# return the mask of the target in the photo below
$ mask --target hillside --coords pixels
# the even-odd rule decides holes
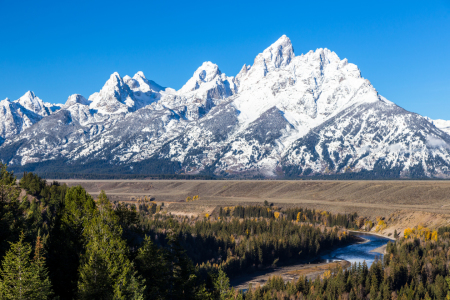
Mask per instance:
[[[351,179],[416,178],[450,178],[450,137],[446,131],[446,123],[441,120],[436,121],[405,110],[380,95],[370,81],[362,76],[358,67],[329,49],[322,48],[296,56],[290,39],[284,35],[254,58],[254,65],[244,65],[236,76],[227,76],[212,62],[204,62],[180,90],[160,86],[140,72],[131,77],[113,73],[102,88],[87,99],[80,95],[71,95],[63,106],[50,106],[31,93],[15,101],[5,100],[1,102],[4,108],[0,118],[2,125],[0,136],[0,159],[18,173],[22,171],[99,174],[198,174],[227,178],[301,178],[327,176]]]

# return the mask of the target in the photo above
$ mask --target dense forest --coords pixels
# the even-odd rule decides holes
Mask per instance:
[[[95,200],[80,186],[69,188],[56,182],[49,183],[32,173],[24,173],[18,184],[14,175],[1,164],[0,201],[0,256],[2,260],[0,276],[0,299],[225,299],[225,294],[233,298],[242,298],[244,294],[229,288],[229,276],[276,264],[291,259],[308,259],[314,257],[324,250],[350,242],[351,238],[344,229],[327,227],[318,221],[316,226],[306,220],[298,221],[287,217],[291,215],[265,206],[263,210],[273,212],[264,217],[226,216],[215,218],[204,216],[194,218],[178,217],[160,213],[154,204],[127,205],[120,203],[111,203],[103,191]],[[258,208],[251,207],[246,210],[250,212]]]
[[[280,277],[272,277],[265,286],[250,290],[245,296],[245,299],[446,299],[450,298],[449,289],[450,279],[449,275],[450,249],[450,241],[448,233],[450,228],[446,228],[443,235],[429,238],[424,235],[411,235],[387,246],[387,252],[381,260],[377,260],[369,269],[365,263],[351,266],[348,270],[339,269],[330,271],[314,281],[309,281],[302,277],[295,282],[284,283]]]
[[[95,200],[80,186],[69,188],[56,182],[47,182],[34,174],[26,172],[18,183],[14,175],[1,164],[0,192],[0,299],[445,299],[449,293],[450,229],[445,227],[435,231],[420,227],[405,230],[405,237],[387,246],[387,254],[369,268],[364,264],[353,265],[350,269],[329,270],[313,281],[303,277],[293,282],[284,282],[280,277],[272,277],[265,286],[251,288],[245,293],[230,288],[229,277],[278,264],[310,260],[325,250],[352,242],[346,228],[365,228],[367,223],[355,214],[344,215],[301,208],[281,209],[267,203],[251,206],[221,207],[215,216],[184,217],[165,214],[161,207],[150,201],[135,206],[110,202],[103,191]]]

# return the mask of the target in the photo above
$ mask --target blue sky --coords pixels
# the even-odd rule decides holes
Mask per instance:
[[[359,67],[364,77],[370,80],[380,94],[408,110],[435,118],[450,119],[450,0],[421,1],[189,1],[8,1],[0,0],[0,99],[8,98],[16,99],[30,89],[46,102],[63,103],[70,94],[79,93],[86,97],[99,90],[114,71],[131,76],[142,70],[147,77],[162,85],[178,89],[186,82],[201,63],[208,60],[218,64],[220,69],[228,75],[236,75],[244,63],[252,64],[255,56],[284,34],[291,38],[296,55],[324,47],[329,48]]]

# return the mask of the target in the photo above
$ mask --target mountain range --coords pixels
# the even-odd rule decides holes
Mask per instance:
[[[139,72],[132,77],[113,73],[99,92],[93,94],[87,99],[80,95],[71,95],[63,106],[45,103],[31,92],[14,101],[7,99],[0,102],[0,160],[16,171],[113,174],[204,174],[227,178],[402,178],[450,178],[450,121],[433,120],[405,110],[380,95],[370,82],[361,76],[359,68],[326,48],[295,56],[290,38],[283,36],[255,57],[253,65],[244,65],[235,78],[222,73],[217,65],[211,62],[204,62],[180,90],[162,87]]]

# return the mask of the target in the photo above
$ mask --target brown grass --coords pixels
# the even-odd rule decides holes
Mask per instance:
[[[239,181],[230,181],[220,180],[214,181],[186,180],[59,180],[70,185],[81,185],[95,197],[103,188],[111,200],[133,202],[136,198],[146,196],[154,198],[159,202],[165,202],[179,211],[187,210],[200,213],[218,205],[230,205],[260,203],[266,200],[279,206],[299,206],[331,211],[336,213],[355,212],[368,217],[387,216],[396,211],[417,211],[444,214],[450,214],[450,181],[271,181],[267,180]],[[200,201],[187,203],[183,202],[186,196],[200,195]]]

